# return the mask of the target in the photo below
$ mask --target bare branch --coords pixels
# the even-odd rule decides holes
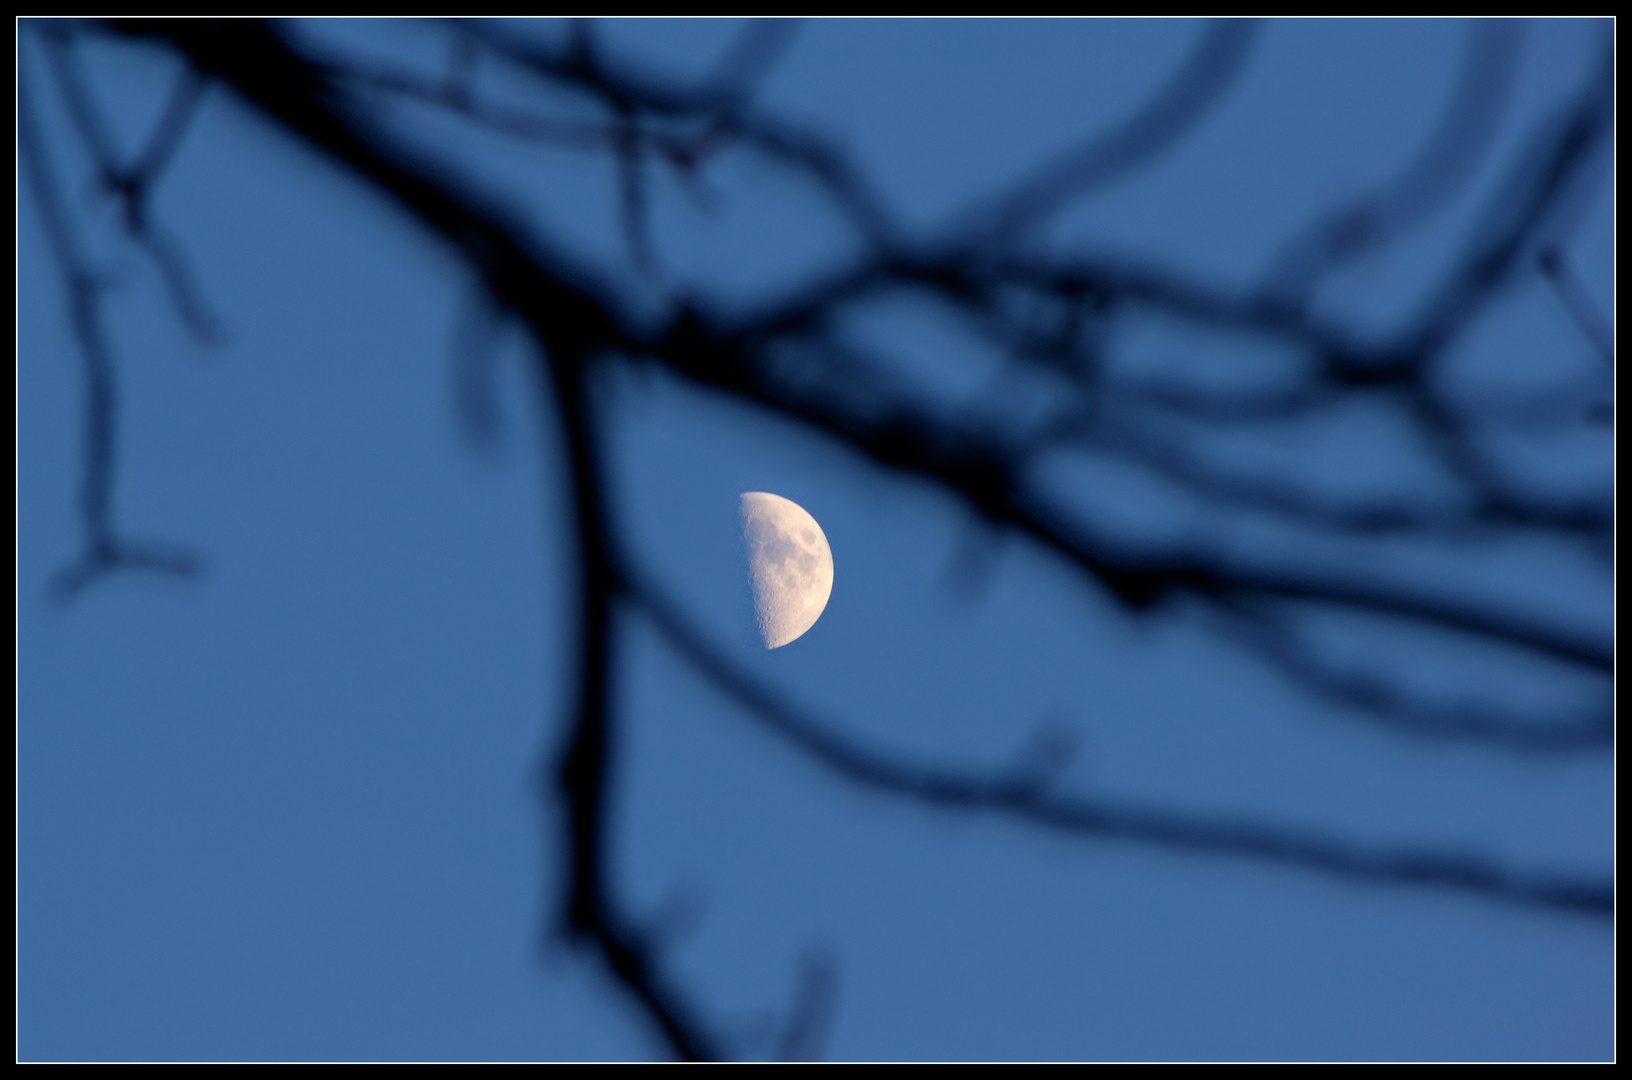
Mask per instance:
[[[1552,244],[1538,254],[1538,265],[1571,319],[1604,362],[1614,368],[1614,332],[1609,320],[1594,301],[1570,265],[1561,247]]]
[[[580,377],[580,357],[552,357],[545,374],[553,377],[556,411],[566,439],[575,510],[580,616],[578,698],[571,712],[570,733],[554,767],[554,792],[564,811],[569,871],[561,922],[569,937],[592,944],[623,989],[635,998],[678,1056],[687,1060],[715,1060],[723,1054],[684,995],[671,985],[659,966],[656,943],[621,912],[610,879],[606,854],[610,831],[607,818],[611,794],[616,719],[609,700],[612,679],[614,574],[606,559],[608,540],[602,481]]]
[[[500,416],[495,379],[499,336],[502,332],[501,313],[495,310],[484,290],[472,289],[462,304],[456,322],[452,345],[452,396],[456,420],[473,447],[484,450],[491,449],[497,440],[500,427]]]
[[[768,76],[792,44],[801,24],[798,18],[751,18],[704,82],[702,93],[741,103]]]
[[[823,950],[812,949],[802,958],[795,998],[778,1042],[776,1057],[783,1061],[813,1061],[819,1059],[833,1021],[838,985],[838,966],[834,958]]]
[[[1301,309],[1324,275],[1392,240],[1436,211],[1463,185],[1491,141],[1506,103],[1523,35],[1523,23],[1507,19],[1484,19],[1472,23],[1463,71],[1437,125],[1412,160],[1385,186],[1323,217],[1290,242],[1272,262],[1262,293],[1274,302]]]
[[[649,206],[641,133],[635,123],[627,122],[617,126],[614,151],[619,183],[621,225],[632,262],[640,273],[650,277],[657,273],[657,264],[650,233]]]
[[[1258,25],[1247,19],[1218,19],[1205,30],[1195,50],[1178,72],[1137,112],[1108,133],[1064,153],[1009,190],[994,205],[962,215],[987,234],[988,242],[1013,243],[1017,236],[1061,209],[1067,202],[1114,181],[1151,162],[1185,136],[1217,102],[1242,69]]]
[[[71,36],[60,26],[47,22],[40,31],[60,91],[106,191],[120,201],[126,235],[148,254],[159,271],[172,302],[184,325],[200,342],[219,343],[223,337],[222,325],[207,303],[179,243],[156,220],[151,210],[151,194],[186,132],[203,94],[204,82],[189,65],[180,72],[160,118],[145,145],[130,165],[124,164],[82,74]]]
[[[1491,489],[1500,482],[1482,466],[1476,474],[1487,490],[1472,492],[1461,505],[1385,496],[1345,501],[1320,494],[1290,479],[1247,476],[1220,467],[1180,436],[1164,432],[1147,416],[1141,416],[1135,395],[1117,395],[1076,424],[1060,426],[1054,433],[1056,440],[1112,454],[1149,468],[1205,499],[1236,509],[1262,511],[1328,532],[1358,536],[1413,534],[1465,540],[1516,527],[1573,536],[1595,543],[1607,537],[1613,523],[1612,507],[1594,500],[1571,500],[1544,506]],[[1312,397],[1269,399],[1232,407],[1207,399],[1196,401],[1157,393],[1155,399],[1236,422],[1245,418],[1261,423],[1293,409],[1313,404]]]
[[[1233,632],[1222,637],[1250,649],[1299,686],[1357,711],[1388,729],[1423,738],[1472,742],[1528,754],[1551,754],[1609,750],[1614,744],[1614,717],[1608,699],[1609,685],[1604,685],[1605,699],[1598,709],[1576,709],[1573,715],[1526,713],[1486,703],[1430,703],[1381,676],[1364,674],[1338,667],[1325,658],[1278,613],[1261,604],[1222,604],[1219,608],[1228,615]]]
[[[76,236],[50,162],[32,98],[30,79],[26,70],[19,73],[17,110],[20,158],[43,223],[51,251],[62,278],[83,370],[85,399],[79,507],[84,550],[54,580],[51,592],[61,600],[72,599],[98,578],[122,570],[143,570],[184,577],[197,573],[197,557],[176,549],[132,541],[124,536],[113,518],[117,456],[118,393],[115,361],[106,337],[103,309],[107,285],[104,277],[93,269]],[[25,61],[25,52],[19,51],[20,67]]]
[[[897,229],[880,198],[842,152],[823,138],[785,122],[774,122],[748,112],[740,99],[722,98],[707,85],[700,92],[662,84],[647,74],[585,67],[580,55],[570,49],[558,52],[505,34],[484,23],[459,21],[450,28],[553,87],[569,86],[602,102],[609,110],[630,109],[660,118],[702,121],[708,126],[700,145],[709,146],[720,136],[738,141],[770,158],[802,170],[824,188],[853,227],[871,245],[884,248],[893,246]]]
[[[464,116],[480,126],[512,137],[545,144],[592,151],[603,151],[612,145],[612,135],[609,125],[561,119],[487,100],[463,84],[424,77],[410,71],[369,64],[350,58],[327,57],[316,63],[330,77],[361,89],[369,89],[437,106]]]
[[[1069,833],[1181,851],[1249,859],[1378,884],[1447,888],[1520,905],[1607,918],[1613,914],[1613,887],[1610,881],[1516,871],[1493,861],[1450,851],[1371,849],[1307,831],[1220,817],[1188,817],[1170,812],[1063,794],[1012,774],[964,772],[905,761],[859,744],[746,674],[647,579],[624,566],[629,592],[673,649],[764,728],[828,770],[857,785],[911,801],[962,812],[982,812]]]
[[[1487,300],[1533,254],[1541,232],[1591,176],[1589,171],[1613,123],[1614,57],[1612,44],[1606,42],[1597,63],[1578,95],[1535,136],[1486,212],[1485,224],[1477,231],[1468,251],[1426,308],[1396,353],[1401,363],[1420,362],[1450,342]]]

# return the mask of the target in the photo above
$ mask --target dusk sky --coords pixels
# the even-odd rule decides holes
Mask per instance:
[[[116,513],[127,533],[199,553],[196,579],[117,573],[59,604],[50,582],[77,554],[82,380],[62,282],[25,181],[18,203],[18,1056],[24,1060],[498,1060],[650,1058],[665,1048],[591,959],[554,936],[557,832],[541,779],[561,740],[573,596],[560,446],[519,331],[499,331],[486,436],[461,419],[454,367],[472,283],[448,251],[380,196],[212,86],[155,194],[155,212],[191,261],[223,340],[197,342],[90,179],[39,44],[23,24],[20,62],[76,227],[110,281],[107,327],[122,392]],[[1061,834],[864,791],[768,734],[633,616],[621,628],[615,868],[631,911],[671,935],[673,970],[741,1057],[772,1056],[803,957],[822,956],[836,975],[828,1060],[1608,1059],[1613,1056],[1613,922],[1444,889],[1355,882],[1261,861]],[[623,367],[601,387],[617,519],[633,556],[739,664],[866,744],[916,760],[1001,770],[1044,737],[1072,743],[1060,788],[1187,814],[1279,822],[1363,846],[1456,851],[1534,872],[1609,881],[1613,864],[1613,761],[1607,745],[1545,751],[1401,732],[1287,680],[1197,603],[1137,612],[1015,534],[990,535],[944,490],[885,470],[824,436],[651,367]],[[1236,80],[1174,148],[1068,206],[1032,242],[1039,252],[1138,260],[1224,291],[1250,289],[1308,221],[1396,176],[1433,132],[1469,46],[1470,25],[1452,20],[1307,20],[1263,24]],[[813,20],[801,23],[755,101],[843,145],[910,235],[933,236],[1063,149],[1131,114],[1183,63],[1204,27],[1189,20]],[[402,108],[392,125],[455,163],[561,249],[654,308],[680,287],[738,311],[844,260],[843,231],[813,192],[729,148],[700,168],[697,191],[663,179],[652,186],[653,271],[633,268],[618,222],[618,181],[605,155],[467,136],[446,115]],[[1525,22],[1504,103],[1466,181],[1408,235],[1336,272],[1315,303],[1330,323],[1378,337],[1413,313],[1546,121],[1582,92],[1614,26],[1601,20]],[[1612,641],[1608,563],[1543,539],[1424,548],[1374,539],[1320,551],[1407,579],[1453,582]],[[1537,273],[1513,282],[1452,356],[1530,404],[1609,380],[1589,338]],[[1336,621],[1337,649],[1444,697],[1569,711],[1603,684],[1414,630]],[[803,637],[767,651],[756,634],[737,516],[741,492],[775,492],[809,511],[832,549],[832,598]],[[855,312],[848,333],[931,400],[978,398],[987,360],[966,328],[910,300]],[[1420,490],[1405,443],[1361,416],[1331,440],[1286,436],[1218,451],[1243,468],[1288,461],[1338,491]],[[1045,476],[1132,538],[1215,527],[1137,471],[1062,458]],[[157,46],[81,44],[89,84],[127,153],[157,117],[178,63]],[[607,56],[679,80],[701,77],[740,31],[736,20],[596,22]],[[1606,169],[1556,237],[1585,297],[1613,312],[1613,184]],[[416,22],[301,22],[296,41],[440,71],[443,31]],[[1545,441],[1516,467],[1548,491],[1608,484],[1612,427]],[[1215,372],[1239,361],[1231,345],[1158,326],[1122,338],[1131,366],[1179,354]],[[566,31],[548,20],[504,28],[554,42]],[[1292,559],[1313,550],[1265,531]]]

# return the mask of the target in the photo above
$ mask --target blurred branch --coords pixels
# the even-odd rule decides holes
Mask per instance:
[[[1114,181],[1147,164],[1181,140],[1213,108],[1242,69],[1258,27],[1254,19],[1215,19],[1203,32],[1196,48],[1177,73],[1137,112],[1110,131],[1064,153],[1002,195],[995,206],[982,208],[967,216],[978,223],[989,242],[1008,243],[1062,208],[1067,202]]]
[[[715,95],[740,104],[767,78],[791,45],[800,27],[800,19],[778,17],[750,19],[703,83],[703,95]]]
[[[556,118],[484,99],[463,81],[435,80],[410,71],[367,64],[356,60],[327,59],[318,63],[332,79],[345,81],[355,87],[399,96],[452,111],[480,126],[514,138],[577,149],[603,151],[612,144],[611,134],[605,125]]]
[[[603,478],[582,380],[582,356],[550,354],[546,374],[553,377],[553,400],[542,403],[547,411],[552,404],[564,434],[574,503],[580,608],[579,672],[568,737],[555,765],[555,789],[565,821],[568,876],[561,922],[569,936],[594,947],[611,973],[645,1010],[678,1056],[687,1060],[716,1060],[724,1055],[684,994],[671,984],[659,966],[658,942],[623,913],[610,878],[607,853],[610,837],[608,814],[614,778],[616,718],[609,701],[613,678],[613,602],[618,582],[606,556],[610,548]]]
[[[837,994],[838,968],[835,959],[822,950],[811,950],[804,956],[800,965],[796,994],[776,1047],[776,1057],[783,1061],[817,1061],[832,1024]]]
[[[868,748],[752,678],[733,664],[650,580],[638,576],[625,565],[624,580],[635,601],[674,650],[762,726],[828,770],[861,787],[951,810],[984,812],[1052,830],[1179,851],[1252,859],[1369,883],[1447,888],[1521,905],[1609,918],[1614,912],[1611,881],[1520,872],[1489,860],[1450,851],[1370,849],[1311,832],[1218,816],[1199,817],[1059,793],[1025,775],[957,771],[912,762]]]
[[[499,438],[501,419],[496,382],[498,353],[502,331],[501,312],[495,310],[485,290],[472,289],[461,305],[455,323],[452,345],[452,396],[457,424],[474,449],[492,450]]]
[[[1614,366],[1614,333],[1611,324],[1572,269],[1562,248],[1555,244],[1543,249],[1538,256],[1538,264],[1567,312],[1586,339],[1609,366]]]
[[[1339,403],[1331,396],[1286,397],[1229,405],[1217,401],[1190,403],[1180,394],[1165,394],[1159,389],[1152,393],[1104,394],[1102,403],[1088,418],[1056,428],[1052,435],[1062,443],[1101,451],[1140,464],[1203,499],[1235,509],[1262,512],[1326,532],[1360,537],[1404,534],[1468,539],[1500,529],[1522,528],[1594,541],[1606,538],[1613,524],[1613,507],[1597,500],[1561,499],[1553,505],[1539,505],[1524,498],[1485,495],[1461,505],[1390,496],[1348,497],[1317,492],[1310,484],[1283,477],[1257,476],[1214,463],[1207,451],[1173,430],[1164,431],[1159,416],[1151,416],[1148,403],[1212,420],[1264,423]]]
[[[1383,187],[1327,215],[1289,243],[1272,264],[1262,292],[1274,302],[1301,309],[1324,275],[1392,240],[1439,209],[1466,181],[1492,139],[1507,101],[1524,33],[1524,23],[1509,19],[1484,19],[1472,23],[1463,69],[1437,125],[1404,170]]]
[[[1614,111],[1614,44],[1606,38],[1598,60],[1578,94],[1537,132],[1493,199],[1462,260],[1426,306],[1416,326],[1396,350],[1396,364],[1422,364],[1453,340],[1489,299],[1534,254],[1541,233],[1571,200],[1581,198],[1580,187],[1594,179],[1589,170],[1602,143],[1610,137]],[[1350,375],[1368,374],[1356,368]]]
[[[723,140],[735,142],[804,173],[824,188],[847,220],[869,244],[879,247],[891,247],[897,229],[877,194],[841,150],[823,138],[787,122],[763,117],[749,111],[743,96],[719,94],[712,83],[689,89],[668,85],[625,64],[614,67],[586,64],[582,53],[571,48],[555,49],[498,30],[484,21],[456,21],[449,28],[501,60],[529,74],[551,88],[570,88],[598,102],[612,114],[622,109],[659,121],[700,123],[705,129],[696,146],[713,147]]]
[[[1429,738],[1471,741],[1525,753],[1549,753],[1610,750],[1614,741],[1614,715],[1607,696],[1598,710],[1578,709],[1561,717],[1538,710],[1528,713],[1487,704],[1459,703],[1431,704],[1376,675],[1368,675],[1337,666],[1325,658],[1278,613],[1261,604],[1223,605],[1233,615],[1227,639],[1250,649],[1298,685],[1334,701],[1360,710],[1385,726],[1399,732]]]
[[[133,540],[123,534],[114,519],[114,505],[119,408],[117,371],[104,326],[104,303],[108,286],[107,277],[93,268],[78,239],[62,198],[35,110],[25,51],[20,48],[17,111],[19,156],[64,287],[84,378],[84,418],[79,513],[84,545],[81,553],[53,580],[52,591],[61,600],[71,600],[93,581],[120,570],[138,570],[185,577],[197,573],[197,557],[171,546]]]
[[[126,235],[145,251],[158,269],[174,306],[188,330],[200,341],[217,344],[222,338],[222,327],[203,296],[181,245],[156,221],[151,208],[151,194],[191,124],[204,90],[204,82],[189,65],[179,73],[167,103],[145,146],[128,165],[123,163],[81,71],[72,36],[50,22],[41,23],[41,36],[62,96],[82,140],[93,159],[101,186],[120,203]]]

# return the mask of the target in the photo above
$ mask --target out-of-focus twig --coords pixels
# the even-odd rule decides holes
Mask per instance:
[[[47,146],[37,115],[28,71],[18,74],[18,131],[20,158],[64,286],[84,375],[84,421],[79,509],[84,548],[54,579],[51,592],[62,600],[72,599],[93,582],[116,571],[138,570],[183,577],[194,575],[198,568],[198,557],[175,546],[129,539],[116,523],[114,509],[119,404],[117,373],[104,322],[104,306],[108,285],[105,277],[94,268],[76,235],[49,159]]]

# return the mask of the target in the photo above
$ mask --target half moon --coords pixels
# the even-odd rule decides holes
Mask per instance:
[[[832,557],[826,537],[813,517],[793,501],[767,492],[746,492],[739,497],[744,539],[758,627],[767,650],[783,646],[805,634],[822,614],[831,592],[834,573]]]

